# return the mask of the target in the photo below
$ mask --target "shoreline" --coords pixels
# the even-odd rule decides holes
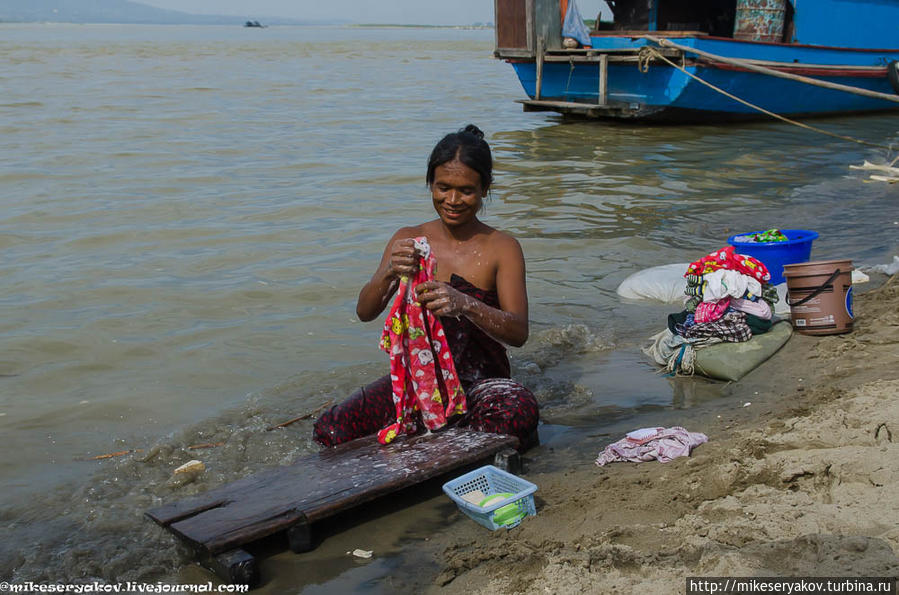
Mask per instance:
[[[463,517],[435,538],[430,548],[441,569],[430,590],[444,593],[591,592],[628,592],[649,586],[654,592],[682,592],[686,576],[894,576],[899,574],[899,497],[893,487],[899,479],[899,372],[895,365],[899,330],[899,275],[857,294],[855,329],[850,334],[825,336],[794,335],[783,350],[732,387],[729,396],[699,408],[666,412],[667,423],[706,433],[710,440],[688,456],[668,463],[615,463],[599,469],[592,462],[603,446],[621,436],[587,437],[560,456],[573,458],[558,470],[539,472],[546,465],[533,461],[525,478],[537,484],[537,516],[527,519],[516,529],[489,533]]]

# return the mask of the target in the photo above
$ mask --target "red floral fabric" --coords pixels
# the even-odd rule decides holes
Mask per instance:
[[[460,381],[464,390],[468,412],[464,415],[451,418],[448,424],[480,431],[517,436],[520,442],[519,448],[522,452],[538,443],[539,406],[535,397],[525,386],[510,380],[510,364],[505,348],[490,337],[465,317],[456,318],[446,317],[441,319]],[[331,447],[365,436],[375,434],[386,425],[394,423],[396,412],[389,373],[357,390],[346,399],[323,412],[314,424],[313,440],[326,447]],[[497,291],[479,289],[458,275],[451,275],[450,286],[494,308],[499,307]],[[418,423],[419,432],[423,424]]]
[[[399,435],[416,433],[416,411],[420,411],[422,421],[430,431],[446,426],[447,417],[464,414],[466,410],[466,400],[440,320],[418,302],[413,289],[419,284],[433,279],[436,262],[425,237],[415,238],[416,249],[420,259],[418,273],[411,279],[402,276],[395,300],[387,318],[380,345],[390,356],[390,375],[396,414],[396,421],[378,431],[378,439],[381,444],[388,444]]]
[[[693,275],[701,275],[721,269],[734,270],[758,280],[761,283],[769,281],[771,277],[769,271],[763,263],[753,257],[736,253],[733,245],[717,250],[689,265],[684,276]]]

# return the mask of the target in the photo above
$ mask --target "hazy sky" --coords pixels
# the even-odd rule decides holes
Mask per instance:
[[[324,20],[343,19],[359,23],[434,24],[447,25],[494,21],[493,0],[261,0],[134,0],[148,5],[191,13],[232,15],[256,19],[267,16],[274,16],[297,19]],[[601,0],[578,0],[577,4],[584,18],[593,18],[604,4]]]

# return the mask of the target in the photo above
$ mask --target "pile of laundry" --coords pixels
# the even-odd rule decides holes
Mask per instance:
[[[686,271],[685,310],[668,316],[668,328],[652,337],[652,344],[642,350],[671,373],[692,375],[694,371],[695,351],[707,346],[724,342],[746,342],[754,335],[766,333],[774,323],[774,305],[779,299],[775,287],[769,283],[771,276],[765,265],[753,257],[736,253],[734,246],[727,246],[689,264]]]

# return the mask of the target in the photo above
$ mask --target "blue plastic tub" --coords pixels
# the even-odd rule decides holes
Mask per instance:
[[[809,261],[813,242],[820,235],[816,232],[808,230],[788,229],[781,229],[781,231],[789,240],[780,242],[740,242],[735,239],[744,236],[750,236],[764,231],[747,232],[728,237],[728,244],[735,247],[737,253],[751,256],[762,262],[768,269],[771,275],[770,284],[775,285],[785,282],[783,266],[789,264],[801,263]]]

